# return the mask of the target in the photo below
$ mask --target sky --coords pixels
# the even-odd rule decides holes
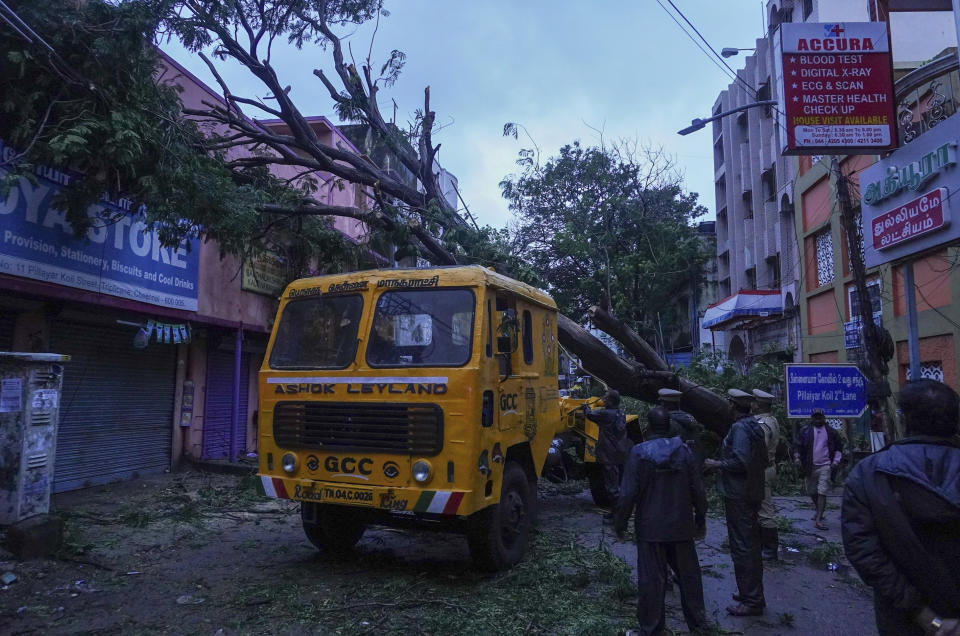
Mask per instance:
[[[372,59],[377,70],[395,48],[407,53],[407,63],[395,86],[382,89],[378,99],[384,116],[390,118],[396,100],[398,124],[404,124],[423,103],[423,87],[431,86],[431,107],[436,113],[440,164],[458,178],[460,191],[470,210],[480,223],[504,227],[512,216],[498,186],[502,178],[517,171],[516,160],[519,149],[538,145],[542,160],[557,154],[560,147],[576,140],[589,146],[629,139],[665,149],[684,176],[684,189],[700,194],[700,202],[710,211],[703,221],[714,217],[712,144],[709,128],[684,137],[675,134],[695,117],[707,117],[717,97],[732,81],[687,37],[656,0],[610,0],[603,2],[488,0],[465,2],[445,0],[386,0],[389,17],[381,18],[372,46]],[[763,4],[758,0],[673,0],[713,47],[752,47],[763,32]],[[337,124],[331,101],[312,69],[332,67],[328,53],[318,48],[295,49],[275,47],[272,62],[283,84],[291,85],[291,96],[304,115],[325,115]],[[222,74],[234,94],[264,96],[267,92],[245,68],[222,67]],[[217,86],[202,60],[172,42],[161,48],[209,85]],[[349,41],[358,63],[371,47],[372,23],[350,31]],[[518,141],[502,134],[505,122],[523,124]],[[741,56],[726,60],[735,70],[743,66]]]

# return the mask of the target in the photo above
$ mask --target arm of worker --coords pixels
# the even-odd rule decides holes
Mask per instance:
[[[841,514],[842,539],[846,555],[864,582],[875,590],[877,594],[898,609],[918,614],[926,604],[923,594],[898,570],[889,554],[880,542],[878,531],[875,525],[873,515],[861,491],[861,482],[856,474],[848,480],[844,493]]]
[[[730,456],[719,460],[713,460],[711,465],[715,468],[727,472],[737,474],[746,473],[750,458],[750,446],[751,442],[746,429],[742,426],[735,426],[730,430],[731,442],[730,446],[732,453]]]
[[[642,494],[646,487],[649,477],[646,462],[642,461],[639,454],[634,450],[629,455],[624,470],[619,497],[614,510],[614,529],[618,537],[623,537],[627,527],[628,522],[637,500]]]

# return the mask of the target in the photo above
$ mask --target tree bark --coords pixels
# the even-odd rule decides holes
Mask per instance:
[[[651,403],[656,403],[660,388],[670,388],[682,391],[680,407],[690,413],[708,429],[722,436],[735,419],[727,399],[705,388],[680,377],[666,369],[667,365],[653,351],[653,363],[661,368],[651,370],[640,364],[628,362],[611,350],[598,339],[564,315],[558,315],[558,331],[560,344],[580,359],[583,367],[592,374],[622,394]],[[619,331],[626,336],[632,335],[639,340],[637,335],[621,323]]]
[[[623,344],[636,360],[649,369],[664,371],[669,371],[669,366],[647,342],[621,321],[617,319],[599,306],[591,306],[587,312],[598,328],[607,333]]]

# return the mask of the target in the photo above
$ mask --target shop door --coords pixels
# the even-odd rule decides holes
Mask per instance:
[[[0,310],[0,351],[12,351],[16,318],[16,314],[11,310],[4,308]]]
[[[206,387],[204,407],[203,446],[202,454],[204,459],[231,459],[231,430],[233,430],[233,446],[239,454],[244,454],[246,447],[246,443],[249,385],[249,354],[241,353],[239,422],[234,430],[232,424],[235,355],[233,351],[209,350],[207,360]]]
[[[72,356],[65,366],[53,490],[59,492],[126,479],[139,475],[160,473],[170,468],[175,384],[176,346],[152,343],[144,350],[133,349],[133,332],[118,328],[59,322],[53,324],[50,350]]]

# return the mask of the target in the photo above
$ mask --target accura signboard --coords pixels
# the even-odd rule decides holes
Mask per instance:
[[[22,177],[14,183],[5,197],[0,197],[0,273],[110,295],[159,306],[196,312],[198,295],[199,241],[184,242],[174,247],[162,246],[157,231],[145,225],[143,214],[132,209],[129,200],[112,201],[105,199],[87,210],[94,220],[87,233],[78,240],[64,212],[54,205],[53,200],[60,188],[76,177],[70,173],[40,166],[32,181]],[[0,161],[16,154],[13,149],[0,143]],[[0,178],[7,173],[0,169]]]
[[[822,409],[826,417],[858,417],[865,411],[867,404],[866,391],[867,379],[854,364],[810,364],[798,363],[785,365],[786,379],[786,397],[787,417],[792,418],[808,418],[815,409]]]
[[[951,196],[960,186],[960,170],[957,166],[956,148],[960,137],[960,117],[954,115],[945,119],[898,150],[862,171],[860,177],[865,266],[870,267],[907,258],[960,238],[960,224],[951,223]]]
[[[786,132],[785,154],[861,153],[893,149],[897,143],[892,66],[886,22],[842,23],[787,23],[780,26],[780,49],[782,76],[782,94],[781,122]]]

